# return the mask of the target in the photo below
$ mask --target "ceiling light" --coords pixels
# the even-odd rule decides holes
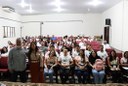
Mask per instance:
[[[61,0],[56,0],[50,4],[53,5],[57,7],[59,7],[65,4],[64,2],[61,2]]]
[[[87,8],[88,12],[90,11],[89,7],[88,10]]]
[[[28,4],[23,0],[22,0],[20,4],[19,5],[23,8],[29,6],[29,4]]]
[[[101,4],[102,4],[104,3],[98,0],[94,0],[88,3],[90,5],[97,6]]]
[[[32,9],[32,5],[30,3],[29,8],[29,10],[26,10],[30,13],[31,13],[35,10]]]
[[[54,9],[54,11],[61,12],[65,10],[60,7],[56,8],[58,9]]]
[[[60,0],[55,0],[55,1],[54,5],[58,7],[58,6],[62,5],[61,4]]]

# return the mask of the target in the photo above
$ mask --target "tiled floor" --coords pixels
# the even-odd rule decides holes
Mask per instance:
[[[29,83],[31,82],[26,83],[22,83],[18,82],[14,83],[12,82],[2,81],[1,83],[5,84],[7,86],[128,86],[128,84],[122,84],[114,83],[100,84],[53,84],[39,83]],[[0,86],[2,86],[1,84]]]

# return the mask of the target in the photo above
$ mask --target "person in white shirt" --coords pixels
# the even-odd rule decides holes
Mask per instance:
[[[49,49],[45,54],[45,58],[49,57],[49,53],[52,51],[55,51],[57,57],[59,57],[59,55],[57,51],[55,49],[54,45],[50,45]]]
[[[90,42],[94,41],[93,40],[93,39],[90,35],[88,38],[89,43]]]
[[[67,44],[69,45],[73,44],[72,43],[71,39],[69,38],[68,37]]]
[[[106,42],[108,41],[104,41],[102,45],[104,46],[104,50],[109,49],[111,49],[110,45]]]
[[[8,51],[10,51],[14,46],[14,44],[10,41],[8,41],[8,45],[7,48],[8,46]]]
[[[122,75],[123,78],[124,74],[126,77],[128,74],[128,51],[125,51],[124,54],[125,55],[121,58],[120,63]]]
[[[62,46],[61,42],[58,42],[54,44],[55,49],[60,51],[61,50],[63,46]]]
[[[108,55],[106,51],[104,50],[104,46],[102,45],[100,45],[100,51],[97,51],[97,55],[101,58],[102,58],[102,59],[105,63],[107,56],[108,58]]]
[[[65,47],[63,47],[59,55],[62,56],[64,56],[64,51],[63,53],[64,49],[68,49]],[[70,51],[68,51],[68,55],[71,56],[70,53]]]
[[[82,49],[86,50],[86,45],[83,38],[82,40],[81,38],[81,42],[79,43],[80,49]]]
[[[37,41],[37,45],[40,49],[41,45],[40,41]]]
[[[79,55],[80,48],[79,45],[76,45],[74,49],[72,51],[72,57],[74,58]]]
[[[76,42],[80,42],[81,40],[79,35],[76,40]]]
[[[63,53],[64,51],[64,55],[60,56],[58,60],[58,64],[60,65],[60,76],[62,83],[66,83],[67,79],[68,80],[70,72],[70,66],[73,65],[73,61],[71,57],[71,56],[68,55],[68,50],[66,49],[64,49]]]
[[[91,46],[91,45],[88,44],[86,49],[85,52],[85,56],[89,58],[90,55],[93,50]]]
[[[128,51],[126,51],[125,50],[124,55],[121,59],[120,62],[122,67],[128,67]]]
[[[64,42],[67,43],[68,37],[69,36],[64,36],[63,39]]]

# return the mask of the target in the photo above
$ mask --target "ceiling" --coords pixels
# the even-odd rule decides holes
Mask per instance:
[[[60,0],[65,4],[60,7],[64,9],[62,12],[59,13],[101,13],[108,9],[109,8],[120,2],[122,0],[99,0],[103,2],[104,3],[98,6],[94,6],[87,4],[91,1],[93,0]],[[27,3],[31,3],[32,7],[33,10],[35,10],[31,13],[27,12],[26,10],[30,8],[28,7],[23,8],[19,5],[18,4],[22,1],[20,0],[0,0],[0,6],[9,6],[14,8],[16,10],[14,11],[22,15],[38,14],[46,14],[53,13],[57,13],[59,12],[52,10],[56,8],[56,6],[49,4],[51,3],[55,1],[56,0],[23,0]]]

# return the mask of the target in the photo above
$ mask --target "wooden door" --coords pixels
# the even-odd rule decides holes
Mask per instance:
[[[109,26],[105,27],[104,28],[104,40],[106,40],[108,44],[109,42]]]

